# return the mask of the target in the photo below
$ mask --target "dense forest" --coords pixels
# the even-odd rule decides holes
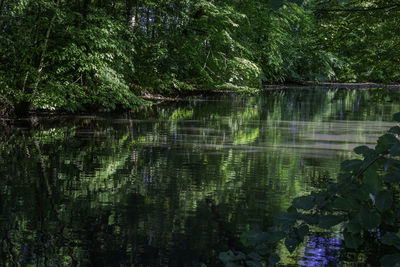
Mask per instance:
[[[188,90],[211,89],[248,90],[269,83],[296,83],[304,81],[389,82],[398,82],[400,78],[399,59],[400,4],[396,0],[346,1],[335,0],[329,1],[318,0],[300,1],[236,0],[229,1],[213,0],[122,0],[116,1],[94,0],[0,0],[0,113],[23,113],[33,109],[76,111],[88,111],[130,109],[146,103],[137,96],[147,93],[167,95],[181,93]]]

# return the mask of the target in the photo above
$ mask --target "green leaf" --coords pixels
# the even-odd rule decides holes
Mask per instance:
[[[352,221],[351,219],[347,225],[346,226],[346,230],[347,228],[348,232],[353,233],[353,234],[360,233],[362,229],[360,224],[358,220],[356,219],[352,219]]]
[[[307,225],[303,224],[301,226],[296,229],[296,232],[300,240],[303,241],[305,237],[309,232],[309,227]]]
[[[364,242],[359,234],[354,234],[347,232],[344,233],[344,238],[345,244],[347,248],[356,249]]]
[[[319,222],[319,227],[323,228],[328,229],[344,221],[344,218],[340,216],[331,215],[327,215],[325,216],[321,216]]]
[[[354,152],[357,154],[364,156],[364,158],[370,158],[376,156],[377,154],[375,150],[368,147],[368,146],[362,145],[364,146],[359,146],[355,148],[354,147]],[[399,128],[400,130],[400,127]]]
[[[253,260],[259,262],[262,258],[259,254],[255,252],[252,252],[247,255],[247,256]]]
[[[383,244],[394,246],[399,249],[400,249],[400,238],[397,234],[393,233],[387,233],[383,236],[382,236],[381,240]]]
[[[288,237],[286,238],[284,243],[287,249],[290,253],[291,255],[297,247],[301,242],[298,238],[292,237]]]
[[[397,265],[399,262],[400,264],[400,253],[395,253],[397,254],[392,254],[386,255],[380,259],[380,263],[385,267],[391,267]]]
[[[248,246],[254,246],[263,243],[273,244],[278,242],[284,238],[286,234],[282,231],[274,230],[269,230],[268,232],[264,232],[254,231],[244,232],[241,237],[241,242]]]
[[[346,160],[341,163],[341,170],[346,171],[350,171],[357,172],[359,170],[363,163],[363,161],[358,159],[354,159],[352,160]]]
[[[363,206],[360,211],[359,216],[359,222],[361,226],[368,230],[371,229],[378,227],[381,222],[381,216],[374,210],[372,210],[372,208],[368,206]]]
[[[226,264],[230,262],[240,260],[244,260],[246,257],[244,253],[240,252],[239,251],[237,255],[230,250],[226,252],[223,252],[219,253],[219,259]]]
[[[364,185],[356,191],[353,191],[351,194],[352,197],[358,200],[362,201],[370,199],[370,197],[367,186]]]
[[[359,209],[359,204],[356,199],[355,199],[351,197],[341,198],[343,197],[339,197],[335,199],[334,199],[331,205],[330,204],[330,208],[346,211],[355,210]]]
[[[395,134],[400,135],[400,127],[398,126],[394,126],[393,128],[392,126],[388,132],[391,133]]]
[[[287,230],[291,228],[292,228],[295,223],[297,218],[297,214],[293,213],[280,213],[274,218],[274,222],[277,224],[282,226],[282,229]]]
[[[393,115],[393,120],[399,122],[400,122],[400,112],[396,113]]]
[[[278,242],[284,238],[285,237],[285,233],[282,231],[276,231],[274,232],[268,232],[268,236],[266,238],[266,243],[274,244]]]
[[[391,192],[387,191],[388,190],[384,190],[379,192],[375,195],[375,204],[377,208],[380,212],[390,209],[393,201]]]
[[[293,214],[297,214],[297,210],[292,204],[287,210],[287,212]]]
[[[368,193],[372,193],[374,194],[382,190],[382,185],[377,172],[371,169],[368,169],[363,175],[363,179],[364,187],[367,191]]]
[[[315,205],[314,201],[314,197],[313,197],[309,195],[307,196],[303,196],[295,198],[292,203],[293,206],[298,209],[308,210],[312,209]]]
[[[399,143],[399,140],[392,134],[385,134],[381,136],[380,136],[377,142],[376,149],[378,153],[387,153],[392,146]]]
[[[274,265],[280,261],[280,259],[279,255],[278,255],[274,253],[273,254],[272,253],[268,259],[268,262],[270,266],[276,266]]]
[[[247,266],[252,267],[263,267],[263,266],[260,262],[256,261],[246,261]]]
[[[395,144],[395,145],[391,147],[390,152],[391,155],[394,156],[400,156],[400,144]]]
[[[382,177],[383,180],[388,183],[400,183],[400,172],[390,172],[392,173],[388,173]]]
[[[319,222],[319,215],[315,214],[299,214],[298,219],[301,220],[310,225],[317,225]]]

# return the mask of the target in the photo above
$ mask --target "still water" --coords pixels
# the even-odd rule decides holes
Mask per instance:
[[[391,115],[400,110],[400,94],[396,92],[359,90],[333,90],[317,88],[266,92],[256,96],[230,95],[189,99],[184,101],[159,105],[132,115],[42,117],[13,121],[3,120],[0,129],[0,257],[6,265],[69,266],[219,266],[218,253],[239,246],[239,233],[252,229],[264,230],[271,225],[273,215],[286,209],[293,198],[335,181],[342,160],[355,156],[351,149],[362,144],[374,146],[375,140],[392,126]],[[316,233],[291,256],[282,246],[278,248],[282,265],[321,266],[325,265],[334,266],[345,263],[363,262],[365,257],[343,252],[340,235]]]

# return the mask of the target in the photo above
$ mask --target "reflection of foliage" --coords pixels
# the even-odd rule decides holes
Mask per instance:
[[[400,142],[398,138],[400,134],[400,126],[395,126],[390,129],[388,134],[384,134],[379,138],[375,150],[365,146],[356,147],[354,151],[365,159],[355,159],[342,162],[339,183],[330,184],[326,189],[306,195],[295,198],[287,211],[275,217],[275,227],[266,232],[253,232],[245,233],[243,238],[245,245],[252,248],[250,253],[246,254],[240,251],[234,252],[230,251],[220,253],[220,259],[227,264],[239,264],[249,266],[262,266],[259,262],[265,260],[272,266],[279,261],[279,257],[273,253],[276,243],[283,239],[286,249],[292,254],[310,232],[310,226],[316,229],[331,229],[335,226],[341,225],[345,247],[351,249],[361,249],[374,252],[368,259],[368,263],[378,265],[377,258],[382,266],[397,266],[400,261],[400,220],[397,199],[399,193],[400,171]],[[400,112],[394,115],[395,121],[400,122]]]
[[[40,122],[18,129],[6,127],[0,134],[0,223],[2,258],[11,263],[20,261],[22,265],[75,265],[79,263],[90,265],[158,265],[161,259],[170,258],[169,266],[181,260],[191,266],[192,262],[218,265],[216,253],[232,246],[238,250],[236,231],[244,231],[257,225],[264,229],[270,225],[272,215],[287,208],[293,197],[309,192],[311,188],[319,187],[320,177],[334,177],[337,171],[335,167],[349,153],[328,151],[330,159],[317,161],[322,158],[320,151],[304,150],[296,151],[290,147],[292,141],[303,142],[305,133],[317,131],[329,132],[331,126],[325,120],[337,119],[342,109],[348,110],[347,118],[367,117],[370,107],[374,110],[373,118],[387,120],[384,110],[390,113],[397,107],[392,103],[383,102],[371,107],[369,92],[314,91],[271,92],[258,97],[224,96],[208,101],[189,101],[190,108],[186,107],[187,103],[174,103],[169,106],[160,106],[139,116],[141,120],[119,117],[106,120],[99,118],[77,118],[71,122],[44,123]],[[361,131],[365,124],[357,124]],[[187,255],[183,260],[176,255]]]

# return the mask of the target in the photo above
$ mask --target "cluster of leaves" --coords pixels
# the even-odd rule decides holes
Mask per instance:
[[[329,229],[340,224],[346,249],[358,249],[373,248],[375,258],[379,256],[382,266],[396,266],[400,261],[400,208],[397,198],[399,192],[400,176],[400,142],[398,137],[400,133],[400,126],[393,126],[388,133],[379,138],[375,149],[364,146],[355,147],[354,151],[364,158],[343,161],[341,165],[341,173],[338,183],[330,184],[324,190],[295,198],[287,211],[276,216],[274,221],[275,225],[266,232],[253,232],[244,234],[243,242],[250,248],[250,253],[228,251],[220,254],[220,259],[228,266],[244,265],[251,266],[262,266],[260,262],[265,260],[272,266],[279,261],[279,257],[273,253],[274,247],[279,241],[284,240],[284,244],[287,249],[291,253],[301,244],[312,229]],[[394,114],[394,120],[400,123],[400,113]]]
[[[319,21],[319,31],[321,35],[320,41],[321,45],[333,53],[340,51],[340,58],[342,62],[342,67],[336,69],[336,75],[339,80],[346,81],[366,81],[389,82],[398,82],[400,73],[398,69],[399,61],[397,45],[399,41],[399,36],[395,34],[399,29],[400,9],[399,1],[387,0],[357,1],[356,0],[344,1],[313,1],[311,5],[314,15]]]
[[[373,0],[368,2],[350,1],[271,1],[257,0],[246,3],[239,0],[225,1],[163,0],[75,1],[57,0],[19,1],[1,0],[0,5],[0,102],[5,110],[60,109],[71,111],[94,109],[112,110],[120,108],[129,109],[144,103],[135,96],[148,91],[166,94],[174,94],[183,90],[228,88],[232,89],[259,88],[265,83],[313,81],[365,81],[396,82],[400,78],[398,45],[399,5],[394,1]]]
[[[19,3],[12,1],[2,1],[0,23],[2,34],[0,38],[0,48],[2,52],[0,56],[0,81],[2,100],[11,104],[17,112],[25,112],[30,109],[62,109],[70,111],[96,109],[113,110],[119,108],[130,109],[145,102],[138,99],[129,87],[134,71],[133,61],[134,45],[133,41],[134,37],[127,26],[125,17],[115,13],[121,9],[116,5],[93,1],[56,1],[43,0],[39,1],[26,1]]]

